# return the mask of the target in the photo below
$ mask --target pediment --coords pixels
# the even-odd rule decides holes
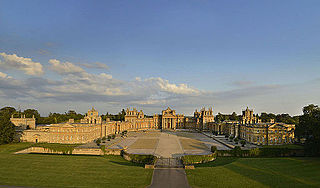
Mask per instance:
[[[73,128],[74,126],[70,124],[66,123],[67,124],[60,124],[57,126],[61,127],[68,128]]]
[[[164,114],[163,117],[169,118],[167,117],[173,118],[177,117],[171,114]]]

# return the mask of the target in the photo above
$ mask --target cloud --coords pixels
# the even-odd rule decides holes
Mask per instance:
[[[215,105],[218,112],[225,112],[240,111],[242,107],[248,106],[260,110],[267,110],[274,112],[272,109],[282,109],[286,106],[292,107],[286,111],[296,113],[292,109],[297,109],[297,106],[290,106],[291,103],[301,105],[315,101],[320,101],[316,96],[320,95],[319,80],[314,80],[308,84],[280,85],[252,85],[252,83],[240,81],[234,84],[242,86],[232,90],[222,91],[209,91],[201,90],[184,83],[175,83],[169,80],[159,77],[155,77],[145,78],[137,77],[130,80],[121,80],[114,78],[111,74],[103,73],[89,73],[86,69],[71,62],[62,62],[56,59],[50,59],[49,62],[51,70],[60,75],[57,79],[51,79],[43,77],[33,77],[18,79],[10,77],[6,73],[0,72],[0,105],[9,100],[18,102],[25,101],[25,104],[49,103],[65,107],[67,103],[75,105],[92,104],[107,108],[118,110],[129,106],[133,106],[141,108],[147,113],[158,112],[169,106],[177,110],[177,112],[185,112],[191,114],[196,108]],[[260,104],[260,109],[255,106]],[[307,90],[309,94],[304,94]]]
[[[105,64],[98,62],[94,62],[96,63],[79,63],[79,65],[84,66],[82,67],[97,69],[102,69],[109,70],[109,67]]]
[[[51,53],[47,50],[41,49],[37,51],[39,54],[44,55],[48,55]]]
[[[0,72],[0,78],[5,79],[9,79],[13,77],[9,76],[5,73]]]
[[[5,69],[19,70],[24,72],[26,74],[35,76],[39,76],[43,74],[43,69],[42,65],[38,62],[34,62],[31,58],[26,58],[17,56],[16,54],[12,54],[12,55],[4,53],[0,53],[0,57],[1,56],[3,60],[0,59],[0,67],[1,67]]]
[[[250,86],[255,82],[251,81],[239,80],[240,81],[235,81],[230,84],[237,87],[246,87]]]
[[[149,90],[153,91],[154,90],[160,92],[165,92],[169,94],[188,95],[196,95],[200,93],[200,91],[196,89],[190,87],[185,84],[180,84],[178,85],[171,83],[167,80],[163,79],[159,77],[153,78],[155,77],[148,78],[143,80],[142,81],[140,77],[136,77],[135,79],[134,86],[132,87],[138,88],[144,90]]]
[[[70,62],[65,62],[63,63],[58,60],[54,59],[50,59],[49,62],[51,65],[50,69],[62,75],[73,74],[85,73],[85,70],[78,66],[77,66]]]

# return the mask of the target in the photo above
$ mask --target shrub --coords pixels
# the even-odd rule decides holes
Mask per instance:
[[[106,139],[105,135],[103,138],[102,136],[102,141],[105,141]]]
[[[237,145],[239,140],[238,138],[235,138],[234,141]]]
[[[114,133],[112,136],[112,139],[116,139],[114,138],[116,137]]]
[[[215,160],[216,158],[216,153],[211,153],[213,154],[205,155],[186,155],[181,157],[181,158],[183,162],[183,164],[191,164],[204,163]]]
[[[242,155],[242,151],[240,147],[238,146],[234,146],[236,147],[232,149],[232,152],[235,157],[241,157]]]
[[[295,149],[285,148],[273,147],[275,148],[269,147],[255,148],[248,150],[240,150],[242,149],[238,146],[237,146],[232,150],[218,150],[217,152],[217,156],[228,157],[232,156],[233,157],[279,157],[297,156],[304,156],[304,150],[302,149]]]
[[[79,146],[76,144],[66,144],[50,143],[37,143],[32,145],[35,147],[40,147],[50,150],[48,151],[58,152],[62,152],[62,154],[72,154],[72,152],[76,146]]]
[[[96,143],[99,147],[101,143],[101,139],[99,137],[96,141]]]
[[[108,141],[110,141],[111,137],[109,134],[107,138],[108,138]]]
[[[101,145],[100,148],[103,152],[105,155],[106,151],[106,146],[105,145]]]
[[[243,148],[245,146],[246,142],[245,140],[241,140],[240,142]]]
[[[130,154],[124,151],[122,151],[122,156],[124,156],[124,155],[128,157],[130,161],[137,163],[144,164],[154,164],[156,159],[156,157],[152,155],[148,155],[134,154]]]
[[[215,146],[211,146],[211,152],[213,153],[217,151],[217,147]]]
[[[249,154],[251,157],[258,157],[260,154],[260,152],[259,148],[252,148],[254,149],[250,149]]]

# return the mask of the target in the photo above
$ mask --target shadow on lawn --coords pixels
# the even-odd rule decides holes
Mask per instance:
[[[112,160],[109,162],[116,164],[124,166],[131,166],[144,167],[144,164],[135,163],[127,161],[112,161]]]
[[[219,156],[216,160],[206,163],[200,164],[196,164],[195,167],[213,167],[222,166],[235,162],[237,159],[238,161],[238,158],[232,157],[220,157],[219,159]]]

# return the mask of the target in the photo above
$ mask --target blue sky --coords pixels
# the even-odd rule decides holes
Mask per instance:
[[[0,105],[20,105],[24,108],[36,108],[44,114],[55,111],[64,112],[71,108],[84,113],[92,104],[102,112],[116,112],[125,107],[132,106],[143,109],[148,113],[157,113],[167,106],[171,106],[181,113],[190,114],[197,108],[215,105],[215,112],[230,113],[234,111],[238,113],[247,106],[254,108],[256,112],[267,112],[299,114],[302,107],[310,103],[320,104],[320,54],[320,1],[243,1],[209,1],[203,0],[181,1],[15,1],[0,1],[0,70],[2,77],[0,81]],[[30,73],[30,69],[38,67],[38,73]],[[101,72],[107,75],[101,79]],[[20,58],[32,58],[30,61]],[[75,69],[68,72],[64,69]],[[51,60],[59,60],[55,64]]]

